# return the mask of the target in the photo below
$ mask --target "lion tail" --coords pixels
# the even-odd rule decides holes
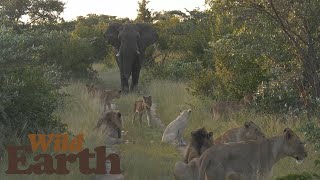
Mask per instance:
[[[200,161],[200,165],[201,163],[199,170],[199,175],[198,180],[205,180],[205,173],[207,169],[211,162],[209,157],[207,157],[208,155],[208,153],[205,153],[201,156]]]

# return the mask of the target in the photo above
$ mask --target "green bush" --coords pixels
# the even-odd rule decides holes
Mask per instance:
[[[189,82],[187,90],[192,94],[192,95],[201,97],[204,96],[212,98],[214,97],[214,80],[215,82],[214,76],[215,78],[214,73],[212,70],[204,69],[202,71],[198,71],[200,72],[194,74],[190,82]]]
[[[67,78],[74,77],[89,77],[95,75],[91,66],[93,62],[94,54],[94,50],[89,39],[83,38],[72,38],[69,33],[62,31],[63,32],[53,31],[38,30],[34,31],[25,32],[22,34],[16,34],[12,31],[0,31],[1,45],[1,54],[0,61],[6,61],[4,67],[0,67],[6,70],[9,65],[9,69],[22,66],[26,64],[38,64],[36,65],[44,64],[57,66],[63,74],[63,77]],[[19,60],[19,64],[17,64],[17,60]]]
[[[196,73],[201,71],[202,67],[200,63],[198,62],[187,62],[180,60],[172,60],[174,61],[169,61],[165,63],[154,64],[151,68],[148,68],[147,75],[156,79],[167,79],[176,81],[181,80],[186,80],[191,79],[192,76]]]
[[[66,132],[66,125],[62,123],[58,117],[54,115],[55,109],[63,107],[63,97],[66,96],[59,91],[62,86],[61,74],[57,66],[44,63],[42,57],[45,48],[39,44],[38,38],[29,34],[23,34],[17,35],[9,31],[5,32],[3,30],[0,34],[0,47],[3,47],[0,51],[0,127],[0,156],[3,152],[3,148],[10,144],[23,143],[27,143],[27,134],[32,133],[53,133]]]
[[[52,32],[41,34],[42,38],[41,42],[43,45],[43,52],[41,58],[45,63],[54,64],[60,67],[63,73],[63,77],[89,77],[94,75],[94,71],[93,71],[91,66],[93,62],[94,56],[94,50],[91,44],[90,39],[82,38],[72,38],[70,34],[66,32],[62,32],[52,31]]]

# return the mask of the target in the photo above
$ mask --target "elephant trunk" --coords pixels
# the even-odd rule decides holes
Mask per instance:
[[[118,57],[119,63],[119,67],[121,72],[126,75],[130,77],[130,76],[134,62],[140,58],[141,53],[138,47],[137,43],[130,43],[132,44],[126,43],[122,43],[120,47],[120,49],[116,56]]]

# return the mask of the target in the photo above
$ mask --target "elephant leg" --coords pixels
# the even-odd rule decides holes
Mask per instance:
[[[126,75],[121,75],[121,84],[122,90],[124,93],[128,93],[129,91],[129,86],[128,81],[130,76]]]
[[[132,92],[133,91],[136,90],[137,84],[138,86],[139,77],[141,66],[139,61],[136,61],[133,67],[132,76],[132,83],[130,88]]]

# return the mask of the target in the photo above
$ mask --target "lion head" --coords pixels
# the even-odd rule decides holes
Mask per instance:
[[[297,134],[295,133],[289,128],[285,128],[283,133],[284,139],[284,151],[287,155],[296,159],[297,163],[301,163],[307,156],[307,153],[305,149],[305,143],[301,141],[301,140]]]
[[[152,96],[143,96],[143,103],[145,104],[146,108],[150,109],[152,105]]]
[[[248,121],[244,123],[244,138],[247,140],[264,140],[266,137],[264,133],[262,131],[258,125],[257,125],[252,121]]]

